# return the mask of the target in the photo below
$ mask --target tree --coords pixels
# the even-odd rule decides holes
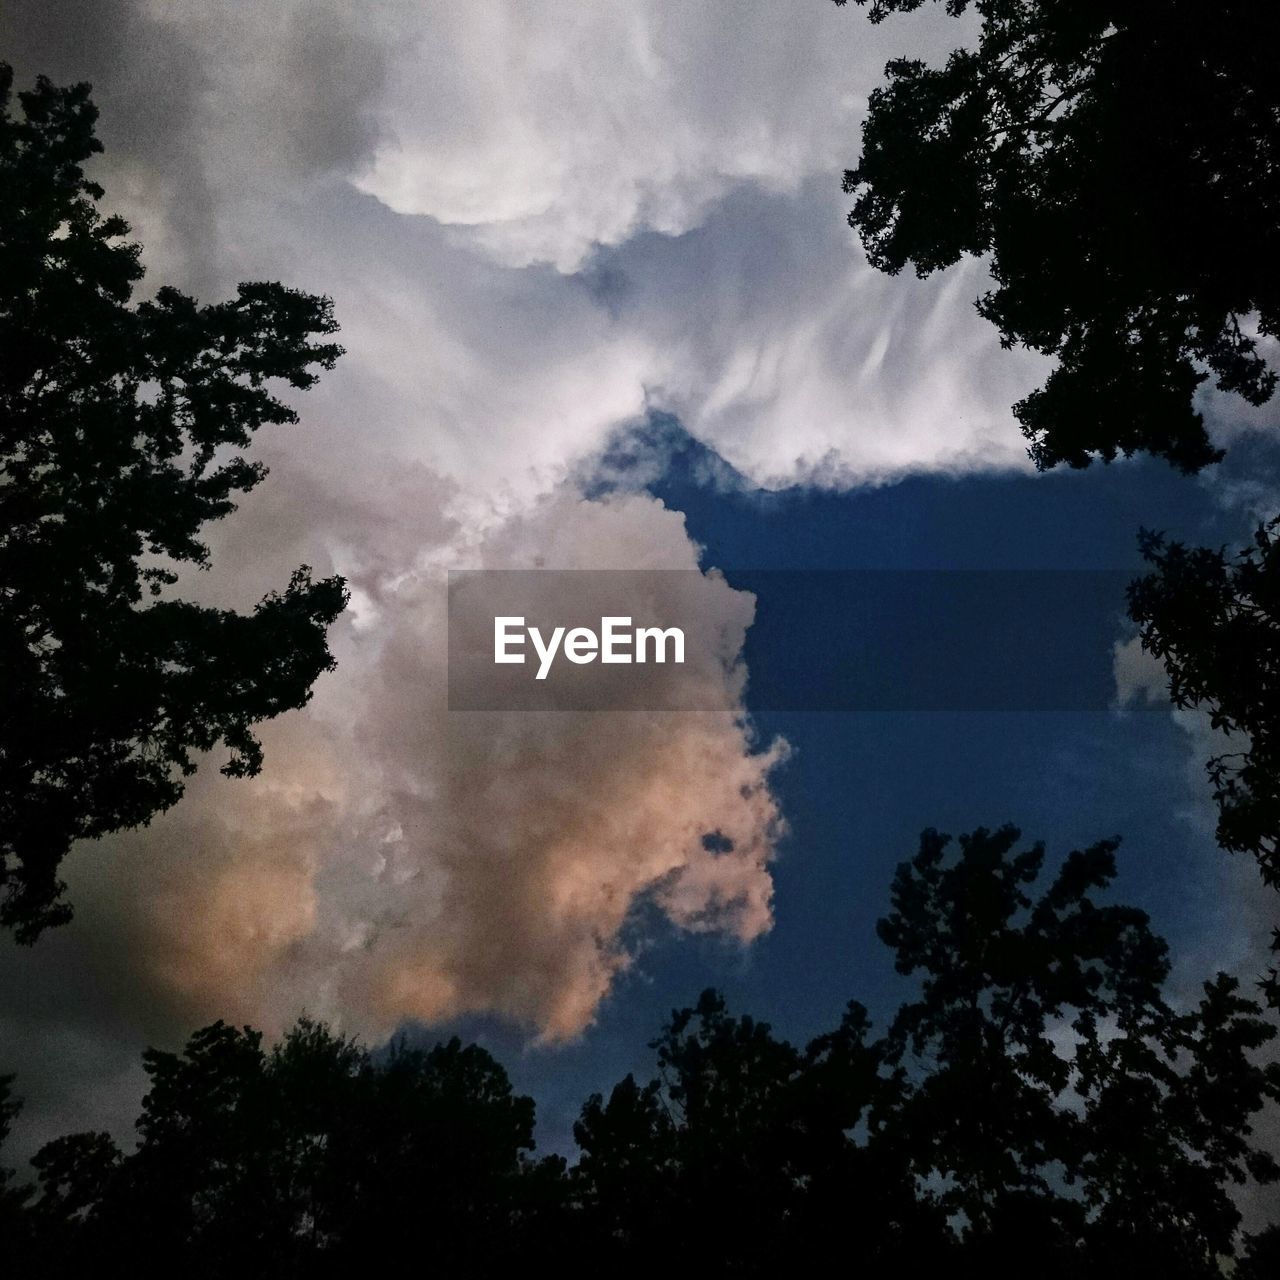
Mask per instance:
[[[956,49],[941,68],[903,57],[887,64],[886,82],[872,93],[859,164],[845,174],[845,190],[857,196],[850,218],[874,266],[894,274],[911,262],[921,277],[970,255],[989,255],[994,287],[977,301],[978,311],[997,326],[1004,347],[1020,344],[1058,359],[1046,383],[1014,407],[1039,468],[1149,450],[1190,473],[1223,456],[1209,441],[1192,396],[1205,379],[1257,406],[1271,398],[1277,379],[1258,350],[1258,337],[1276,334],[1280,318],[1280,278],[1268,267],[1280,250],[1280,88],[1270,52],[1280,44],[1280,8],[1250,0],[1113,0],[1080,4],[1080,0],[946,0],[952,17],[973,8],[982,21],[977,48]],[[920,8],[925,0],[858,0],[873,21]]]
[[[629,1075],[608,1094],[589,1097],[574,1130],[581,1158],[532,1160],[534,1109],[485,1050],[453,1040],[427,1051],[398,1045],[374,1054],[304,1018],[269,1052],[256,1031],[216,1024],[195,1034],[180,1055],[150,1051],[137,1150],[123,1155],[104,1134],[68,1135],[36,1154],[37,1196],[14,1211],[44,1275],[80,1276],[101,1257],[128,1257],[135,1275],[343,1275],[370,1261],[432,1266],[443,1274],[508,1275],[520,1267],[637,1278],[674,1265],[681,1273],[759,1277],[814,1270],[843,1255],[869,1280],[933,1272],[1072,1280],[1220,1280],[1241,1219],[1228,1193],[1233,1185],[1276,1182],[1280,1167],[1256,1145],[1250,1125],[1266,1102],[1280,1100],[1280,1065],[1257,1062],[1276,1030],[1224,975],[1209,981],[1193,1008],[1166,1001],[1167,951],[1140,910],[1100,901],[1115,871],[1113,840],[1068,855],[1038,891],[1045,854],[1007,827],[951,839],[927,830],[913,859],[899,868],[880,935],[917,988],[878,1037],[865,1007],[852,1002],[836,1028],[798,1049],[709,990],[692,1007],[674,1012],[656,1040],[657,1077],[645,1085]],[[1240,1275],[1269,1276],[1278,1236],[1265,1229],[1245,1242]]]
[[[1280,1166],[1251,1144],[1251,1119],[1267,1101],[1280,1099],[1280,1065],[1258,1066],[1253,1056],[1277,1034],[1224,974],[1207,983],[1198,1009],[1180,1012],[1166,1003],[1161,989],[1169,971],[1166,948],[1140,910],[1093,900],[1115,875],[1115,840],[1070,853],[1039,898],[1029,894],[1043,867],[1043,845],[1015,852],[1019,831],[1009,826],[963,835],[953,857],[950,838],[926,830],[915,858],[899,868],[892,889],[893,911],[878,925],[881,938],[895,951],[898,972],[923,974],[919,998],[901,1007],[886,1036],[885,1063],[910,1072],[903,1102],[879,1139],[902,1151],[938,1206],[957,1227],[970,1268],[989,1274],[1022,1274],[1031,1256],[1038,1276],[1218,1277],[1221,1259],[1232,1255],[1239,1214],[1226,1189],[1246,1181],[1275,1182]]]
[[[16,1181],[16,1171],[0,1166],[0,1240],[21,1241],[27,1234],[24,1207],[30,1195],[30,1188]],[[21,1107],[20,1101],[12,1096],[14,1076],[0,1074],[0,1150],[2,1150]]]
[[[1129,587],[1130,615],[1138,625],[1143,649],[1162,661],[1168,673],[1170,699],[1176,708],[1204,710],[1213,729],[1234,736],[1236,748],[1212,756],[1206,766],[1219,812],[1217,839],[1222,849],[1250,854],[1257,860],[1265,883],[1280,891],[1280,529],[1279,516],[1256,529],[1253,544],[1232,555],[1223,548],[1191,548],[1145,530],[1139,539],[1142,555],[1155,569]],[[1266,984],[1271,1001],[1280,1001],[1280,975],[1273,968]],[[1280,930],[1276,930],[1275,947],[1280,950]]]
[[[690,1272],[720,1274],[776,1274],[787,1262],[802,1263],[789,1227],[802,1202],[809,1133],[801,1110],[803,1054],[751,1017],[732,1017],[718,993],[707,990],[694,1007],[675,1012],[651,1047],[656,1050],[660,1079],[642,1087],[630,1076],[613,1090],[606,1104],[599,1095],[589,1099],[574,1132],[583,1153],[577,1172],[595,1246],[606,1253],[608,1267],[630,1276],[650,1273],[674,1243]]]
[[[850,1133],[875,1128],[897,1100],[901,1080],[884,1072],[881,1046],[870,1040],[866,1009],[851,1003],[839,1027],[800,1051],[749,1016],[733,1017],[720,993],[706,990],[693,1008],[675,1011],[652,1047],[657,1051],[659,1078],[641,1087],[630,1075],[605,1098],[590,1097],[573,1132],[582,1154],[574,1173],[588,1251],[613,1273],[646,1276],[677,1248],[688,1269],[699,1273],[767,1276],[819,1266],[855,1240],[861,1274],[877,1275],[936,1265],[948,1245],[942,1216],[918,1200],[912,1172],[886,1145],[850,1141]]]
[[[376,1056],[317,1022],[303,1018],[268,1052],[258,1031],[216,1023],[193,1034],[180,1054],[149,1050],[142,1057],[150,1086],[138,1118],[138,1149],[123,1155],[106,1134],[72,1134],[45,1145],[34,1158],[39,1191],[28,1215],[44,1275],[78,1275],[103,1256],[127,1256],[141,1275],[253,1276],[349,1274],[352,1267],[383,1256],[408,1261],[427,1252],[439,1270],[487,1274],[515,1263],[522,1240],[518,1218],[526,1182],[541,1192],[551,1166],[525,1167],[520,1154],[532,1147],[533,1102],[515,1094],[502,1067],[482,1049],[452,1040],[425,1052],[396,1045]]]
[[[229,747],[228,776],[252,776],[263,762],[253,725],[306,702],[317,675],[333,666],[325,632],[347,601],[341,578],[313,581],[305,565],[247,615],[170,598],[178,564],[208,565],[201,528],[235,511],[235,498],[261,482],[266,469],[242,454],[261,425],[296,422],[297,413],[269,389],[273,382],[305,390],[342,352],[328,337],[336,331],[331,301],[270,283],[241,284],[233,301],[204,306],[168,286],[136,304],[130,300],[143,269],[124,220],[97,211],[103,190],[84,175],[83,164],[100,149],[88,85],[58,88],[43,78],[13,101],[11,69],[0,63],[0,465],[0,874],[0,919],[24,943],[71,917],[56,870],[72,842],[143,824],[178,800],[199,752]]]
[[[504,1068],[481,1046],[463,1046],[456,1037],[427,1051],[397,1046],[365,1075],[362,1103],[354,1113],[355,1122],[337,1136],[330,1169],[336,1204],[343,1207],[335,1234],[334,1258],[346,1268],[379,1251],[409,1259],[429,1237],[432,1260],[447,1274],[500,1271],[518,1261],[516,1212],[526,1168],[522,1156],[533,1149],[534,1100],[515,1093]],[[353,1184],[361,1189],[358,1199],[347,1191]]]
[[[1280,1272],[1280,1225],[1273,1225],[1262,1232],[1247,1238],[1240,1264],[1234,1273],[1235,1280],[1266,1280]]]
[[[749,1017],[733,1018],[714,991],[673,1016],[657,1042],[659,1078],[642,1087],[630,1076],[609,1095],[591,1097],[574,1132],[583,1154],[576,1171],[589,1240],[616,1273],[641,1275],[674,1249],[700,1272],[770,1275],[854,1249],[863,1274],[885,1276],[947,1268],[991,1276],[1216,1278],[1233,1251],[1239,1215],[1228,1193],[1235,1183],[1276,1181],[1280,1168],[1252,1142],[1251,1121],[1267,1101],[1280,1099],[1280,1066],[1259,1067],[1254,1057],[1276,1034],[1232,979],[1218,975],[1192,1010],[1166,1002],[1167,951],[1140,910],[1094,900],[1115,875],[1115,840],[1069,854],[1038,896],[1031,891],[1043,872],[1044,847],[1018,850],[1019,832],[1006,827],[951,839],[929,830],[894,879],[891,910],[878,927],[903,976],[920,975],[918,994],[904,1004],[878,1040],[862,1005],[852,1004],[838,1029],[798,1051]]]

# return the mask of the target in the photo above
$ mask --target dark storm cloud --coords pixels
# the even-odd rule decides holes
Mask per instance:
[[[182,267],[177,284],[205,292],[216,255],[216,221],[211,191],[206,181],[198,141],[200,97],[209,85],[198,54],[171,26],[151,18],[131,0],[10,0],[0,10],[0,49],[14,67],[17,86],[26,88],[41,74],[60,84],[91,82],[100,114],[98,132],[106,151],[95,170],[114,197],[128,190],[134,197],[129,203],[147,206],[151,226],[162,221],[166,232],[181,248],[170,268]]]
[[[235,284],[223,266],[226,241],[237,236],[234,218],[225,217],[226,148],[251,158],[258,185],[283,185],[358,166],[376,141],[376,122],[371,109],[385,77],[385,53],[336,6],[310,4],[282,12],[217,11],[194,21],[177,6],[162,18],[132,0],[14,0],[0,9],[0,53],[14,65],[18,87],[28,87],[39,73],[58,83],[90,82],[100,111],[99,134],[106,150],[94,169],[108,190],[106,205],[129,216],[156,276],[206,297],[223,294]]]
[[[377,121],[373,106],[385,82],[387,62],[384,50],[332,6],[314,6],[297,12],[288,23],[282,60],[281,95],[277,105],[286,130],[291,158],[306,172],[348,171],[358,166],[377,142]]]

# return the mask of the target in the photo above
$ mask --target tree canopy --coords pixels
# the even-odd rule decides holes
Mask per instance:
[[[871,94],[859,163],[845,175],[845,190],[857,196],[850,218],[873,265],[894,274],[910,263],[922,277],[970,255],[989,256],[993,286],[976,304],[1007,346],[1018,344],[1057,358],[1045,384],[1013,407],[1040,468],[1148,451],[1191,473],[1220,458],[1193,400],[1205,379],[1257,406],[1272,397],[1278,375],[1265,361],[1258,339],[1276,336],[1280,317],[1280,279],[1270,265],[1280,252],[1280,86],[1271,52],[1280,45],[1280,7],[1251,0],[946,0],[949,15],[974,11],[981,23],[976,47],[956,48],[941,68],[903,57],[888,63],[885,82]],[[858,0],[873,21],[920,8],[926,0]]]
[[[261,425],[296,422],[296,411],[270,390],[273,383],[302,391],[339,357],[331,300],[270,283],[242,283],[234,300],[205,306],[167,285],[136,304],[130,299],[143,270],[123,219],[98,212],[103,192],[82,167],[102,147],[93,134],[96,115],[87,84],[60,89],[41,77],[32,91],[12,94],[12,70],[0,63],[0,397],[0,803],[0,920],[24,942],[70,917],[57,867],[72,843],[143,823],[178,800],[198,754],[223,743],[231,752],[224,773],[253,775],[263,760],[252,726],[307,701],[315,677],[332,666],[325,630],[346,605],[345,585],[338,577],[314,582],[306,565],[247,615],[172,598],[178,564],[207,565],[201,528],[235,510],[235,497],[257,486],[267,472],[242,454]]]
[[[427,1051],[398,1043],[376,1054],[305,1018],[268,1052],[258,1032],[217,1023],[194,1034],[181,1053],[149,1051],[136,1150],[125,1153],[105,1134],[77,1134],[51,1141],[35,1156],[36,1185],[9,1191],[14,1256],[50,1276],[80,1274],[99,1257],[127,1255],[138,1274],[334,1275],[377,1258],[487,1276],[540,1264],[573,1274],[651,1275],[662,1264],[692,1274],[776,1276],[855,1257],[861,1274],[888,1277],[947,1267],[978,1275],[1216,1280],[1237,1249],[1233,1186],[1276,1181],[1280,1168],[1256,1146],[1251,1126],[1265,1102],[1280,1099],[1280,1066],[1257,1061],[1277,1032],[1229,977],[1216,976],[1189,1007],[1167,1001],[1168,954],[1141,911],[1104,900],[1115,871],[1114,840],[1068,854],[1047,878],[1042,846],[1019,848],[1019,832],[1006,826],[958,839],[925,831],[914,859],[899,868],[879,934],[916,988],[878,1036],[866,1008],[853,1001],[836,1028],[799,1049],[710,990],[691,1008],[675,1011],[653,1044],[657,1073],[647,1084],[630,1077],[586,1102],[574,1131],[579,1159],[532,1158],[534,1109],[487,1051],[452,1040]],[[1275,1229],[1244,1241],[1240,1276],[1262,1277],[1279,1244]]]
[[[1227,851],[1248,853],[1257,860],[1265,883],[1280,892],[1280,536],[1279,517],[1257,527],[1252,544],[1233,554],[1222,548],[1189,547],[1146,531],[1141,537],[1142,552],[1154,570],[1129,586],[1130,615],[1138,624],[1143,648],[1162,661],[1169,674],[1169,695],[1175,707],[1202,710],[1212,728],[1225,734],[1224,750],[1209,759],[1206,766],[1219,812],[1217,841]],[[1271,1001],[1280,1003],[1280,975],[1273,969],[1266,984]],[[1276,931],[1275,948],[1280,951],[1280,930]]]

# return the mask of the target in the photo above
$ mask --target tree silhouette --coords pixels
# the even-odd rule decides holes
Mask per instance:
[[[871,95],[859,164],[845,175],[845,190],[858,196],[850,216],[873,265],[894,274],[910,262],[922,277],[970,255],[989,255],[994,285],[976,304],[1007,346],[1020,344],[1058,359],[1046,383],[1013,408],[1040,468],[1150,450],[1190,473],[1222,457],[1209,440],[1192,396],[1207,377],[1256,406],[1271,398],[1277,378],[1258,351],[1258,336],[1275,335],[1280,318],[1280,279],[1267,266],[1280,252],[1280,88],[1270,52],[1280,44],[1280,7],[1249,0],[1082,3],[1076,0],[946,0],[952,17],[974,9],[982,22],[977,48],[956,49],[939,69],[905,57],[888,63],[885,83]],[[874,21],[920,8],[925,0],[856,0]]]
[[[26,1245],[29,1234],[25,1206],[30,1194],[30,1188],[18,1182],[16,1172],[0,1164],[0,1242],[9,1241],[11,1250],[15,1254]],[[0,1151],[2,1151],[11,1131],[13,1121],[20,1112],[21,1102],[13,1096],[14,1076],[0,1074]]]
[[[1114,876],[1114,840],[1069,854],[1038,892],[1045,854],[1008,827],[951,839],[927,830],[914,859],[899,868],[880,935],[918,989],[876,1038],[866,1008],[853,1002],[837,1027],[800,1050],[710,992],[672,1016],[655,1042],[657,1076],[645,1085],[629,1075],[608,1094],[589,1098],[574,1129],[581,1158],[532,1160],[534,1108],[485,1050],[453,1040],[426,1051],[398,1044],[376,1055],[304,1018],[269,1052],[256,1031],[217,1023],[194,1034],[180,1055],[150,1050],[137,1149],[125,1155],[103,1134],[68,1135],[36,1154],[37,1195],[16,1199],[10,1223],[36,1274],[78,1277],[105,1257],[126,1258],[135,1275],[343,1275],[360,1265],[432,1266],[443,1274],[505,1275],[522,1266],[639,1277],[662,1265],[686,1274],[772,1276],[815,1269],[843,1256],[872,1278],[950,1270],[996,1277],[1216,1280],[1235,1251],[1239,1214],[1227,1191],[1234,1185],[1275,1182],[1280,1168],[1255,1146],[1250,1125],[1265,1102],[1280,1099],[1280,1067],[1256,1061],[1276,1031],[1222,974],[1190,1010],[1166,1001],[1167,951],[1140,910],[1096,900]],[[1270,1277],[1278,1237],[1272,1229],[1244,1241],[1239,1276]]]
[[[1273,1225],[1262,1232],[1247,1238],[1240,1262],[1233,1274],[1234,1280],[1266,1280],[1280,1273],[1280,1225]]]
[[[1280,1173],[1272,1158],[1250,1146],[1250,1119],[1268,1099],[1280,1098],[1280,1066],[1260,1067],[1251,1058],[1276,1032],[1224,974],[1207,984],[1197,1010],[1176,1012],[1160,994],[1169,969],[1165,947],[1140,910],[1093,901],[1115,875],[1114,840],[1068,855],[1051,884],[1037,899],[1028,890],[1043,869],[1043,846],[1015,853],[1018,830],[1008,827],[961,836],[958,856],[948,858],[949,838],[928,830],[913,861],[899,868],[892,890],[893,911],[878,926],[902,974],[923,973],[920,998],[899,1010],[886,1037],[885,1060],[892,1068],[913,1065],[901,1106],[884,1129],[884,1140],[903,1151],[949,1221],[956,1223],[970,1267],[1012,1275],[1033,1255],[1038,1275],[1218,1276],[1220,1258],[1230,1256],[1239,1217],[1226,1188],[1249,1179],[1271,1183]]]
[[[195,1033],[180,1054],[147,1050],[143,1061],[150,1083],[138,1123],[138,1148],[125,1156],[105,1134],[69,1135],[44,1146],[34,1159],[39,1193],[28,1212],[49,1274],[76,1274],[102,1256],[131,1255],[143,1274],[170,1272],[175,1266],[195,1276],[349,1273],[350,1267],[380,1256],[410,1257],[424,1247],[445,1272],[498,1264],[520,1243],[515,1216],[526,1200],[519,1184],[545,1182],[548,1166],[526,1166],[520,1154],[532,1148],[533,1102],[514,1094],[504,1071],[483,1049],[453,1040],[426,1052],[396,1046],[378,1057],[305,1017],[268,1053],[257,1031],[217,1023]],[[533,1208],[541,1185],[527,1197]]]
[[[657,1042],[660,1077],[644,1087],[629,1077],[609,1097],[590,1098],[578,1127],[580,1200],[596,1239],[614,1244],[610,1268],[640,1272],[659,1251],[677,1246],[700,1269],[722,1274],[771,1274],[855,1240],[859,1262],[871,1276],[948,1265],[987,1275],[1217,1277],[1240,1219],[1226,1189],[1242,1181],[1272,1182],[1280,1169],[1250,1142],[1250,1121],[1268,1099],[1280,1098],[1280,1068],[1256,1066],[1252,1056],[1276,1034],[1226,976],[1207,983],[1198,1008],[1180,1012],[1164,1000],[1168,955],[1142,912],[1093,900],[1114,876],[1114,840],[1071,854],[1038,898],[1029,891],[1043,869],[1042,847],[1017,852],[1018,831],[1007,827],[950,840],[930,830],[893,882],[893,909],[878,928],[903,975],[922,974],[919,998],[902,1006],[882,1039],[870,1040],[866,1010],[852,1004],[839,1030],[798,1052],[749,1018],[731,1019],[715,992],[674,1016]]]
[[[517,1183],[523,1172],[522,1154],[533,1149],[534,1104],[531,1098],[514,1094],[504,1069],[484,1050],[452,1040],[427,1052],[400,1048],[365,1077],[366,1097],[355,1113],[360,1123],[343,1137],[347,1159],[337,1162],[335,1171],[344,1184],[354,1175],[362,1194],[340,1227],[340,1256],[352,1264],[381,1249],[410,1256],[428,1233],[432,1256],[445,1271],[490,1265],[509,1256]]]
[[[98,214],[102,189],[84,176],[83,163],[100,150],[88,85],[58,88],[43,78],[14,101],[11,69],[0,63],[0,418],[0,822],[0,918],[24,943],[71,916],[56,871],[71,842],[142,824],[178,800],[199,752],[226,744],[229,776],[251,776],[262,764],[254,724],[307,702],[315,677],[332,666],[325,630],[345,606],[345,586],[337,577],[314,583],[305,565],[247,616],[166,597],[180,563],[207,564],[200,527],[235,510],[235,496],[257,485],[266,469],[241,454],[260,425],[296,421],[296,412],[267,389],[274,381],[305,390],[342,352],[328,337],[336,331],[330,301],[270,283],[242,284],[231,302],[205,306],[167,286],[135,305],[129,299],[143,271],[123,219]]]
[[[1140,539],[1142,553],[1155,570],[1129,587],[1130,615],[1139,626],[1143,648],[1162,661],[1168,673],[1170,697],[1174,707],[1203,709],[1213,729],[1237,736],[1236,748],[1214,755],[1206,764],[1219,812],[1217,841],[1227,851],[1248,853],[1258,861],[1265,883],[1280,891],[1280,537],[1279,517],[1257,528],[1253,544],[1231,556],[1223,549],[1191,548],[1145,531]],[[1274,968],[1265,983],[1272,1003],[1280,1001],[1280,977]],[[1275,947],[1280,950],[1280,930],[1276,932]]]
[[[575,1172],[588,1241],[610,1269],[626,1275],[645,1275],[676,1244],[691,1270],[716,1274],[774,1275],[821,1263],[856,1236],[859,1260],[867,1275],[934,1264],[943,1258],[947,1243],[942,1216],[917,1198],[915,1178],[898,1152],[884,1144],[851,1142],[851,1131],[876,1130],[900,1099],[901,1077],[883,1071],[882,1047],[867,1040],[870,1027],[864,1007],[852,1003],[838,1028],[801,1051],[774,1037],[769,1026],[748,1017],[731,1017],[720,994],[707,990],[694,1007],[675,1012],[654,1045],[660,1077],[642,1087],[630,1075],[604,1099],[590,1097],[574,1132],[582,1154]]]

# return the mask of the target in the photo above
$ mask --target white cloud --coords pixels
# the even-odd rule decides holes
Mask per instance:
[[[41,943],[35,985],[8,984],[10,1028],[77,1026],[134,1043],[219,1014],[278,1025],[303,1006],[370,1028],[473,1010],[498,1011],[553,1039],[580,1031],[635,952],[627,924],[638,903],[651,902],[675,927],[753,939],[771,922],[769,861],[781,826],[768,779],[782,749],[759,750],[741,720],[740,683],[724,671],[704,674],[714,710],[691,717],[451,717],[444,711],[443,576],[448,567],[482,564],[698,565],[680,516],[643,497],[586,502],[568,484],[622,424],[666,408],[757,484],[857,486],[920,471],[960,472],[1027,465],[1007,406],[1040,375],[1033,362],[1004,353],[970,305],[982,278],[970,268],[925,283],[872,273],[844,223],[839,171],[856,157],[858,114],[885,58],[910,46],[937,53],[955,41],[956,25],[935,17],[878,28],[821,0],[716,7],[641,0],[364,4],[356,20],[331,3],[15,3],[4,33],[24,75],[93,78],[108,149],[99,173],[144,240],[151,285],[170,280],[211,300],[246,278],[277,279],[334,295],[348,356],[301,405],[306,425],[272,435],[273,476],[214,534],[215,573],[199,583],[203,598],[248,606],[302,561],[350,576],[357,607],[334,632],[339,664],[308,710],[270,726],[263,777],[245,784],[202,770],[185,802],[145,831],[77,852],[68,866],[78,923]],[[706,615],[740,638],[750,602],[707,575]],[[730,854],[703,849],[700,836],[717,829],[734,842]]]
[[[115,109],[131,124],[109,132],[108,185],[124,191],[155,266],[212,294],[248,276],[281,277],[334,294],[350,354],[326,391],[359,447],[385,447],[428,463],[498,512],[553,487],[620,424],[650,408],[670,410],[756,484],[850,487],[921,471],[962,472],[1029,465],[1008,406],[1041,377],[1040,361],[1004,352],[970,306],[983,280],[971,266],[923,283],[871,272],[845,223],[839,171],[856,157],[859,115],[886,59],[906,48],[933,57],[951,47],[964,27],[931,11],[881,28],[827,3],[755,5],[734,11],[645,0],[434,5],[385,0],[365,6],[358,25],[327,3],[209,6],[186,0],[153,8],[98,78],[107,120]],[[163,104],[174,129],[166,134],[126,86],[161,53],[184,74]]]
[[[400,7],[406,42],[383,99],[385,129],[360,185],[399,213],[429,215],[513,266],[546,261],[563,271],[576,271],[599,245],[617,245],[643,229],[676,235],[697,226],[712,205],[740,183],[793,192],[809,173],[837,170],[851,143],[853,113],[888,44],[865,26],[818,4],[737,8],[610,0],[587,5],[565,0],[526,5],[480,0],[473,4]]]
[[[93,79],[107,148],[97,172],[144,242],[149,288],[168,281],[214,300],[242,279],[273,278],[334,296],[347,356],[300,404],[305,424],[270,436],[271,478],[211,534],[215,570],[194,582],[203,599],[247,608],[302,562],[349,576],[355,604],[333,633],[339,670],[321,681],[311,707],[268,726],[263,776],[243,783],[202,768],[181,805],[146,829],[76,851],[66,866],[78,920],[28,953],[7,951],[0,1024],[24,1045],[23,1074],[50,1082],[29,1120],[47,1135],[84,1097],[52,1064],[68,1040],[97,1043],[127,1096],[130,1053],[219,1015],[279,1027],[303,1007],[378,1034],[402,1018],[494,1011],[553,1041],[579,1033],[636,954],[635,913],[643,903],[674,928],[751,941],[772,922],[770,862],[783,826],[769,778],[786,748],[755,743],[742,718],[742,669],[698,671],[706,712],[451,716],[444,710],[443,575],[452,566],[699,567],[680,516],[641,496],[586,502],[571,483],[620,427],[665,407],[757,483],[854,485],[915,471],[1021,465],[1021,443],[1008,417],[1009,364],[969,306],[976,276],[894,283],[869,272],[844,221],[838,174],[856,150],[856,117],[882,62],[912,30],[941,50],[955,37],[952,24],[918,23],[884,33],[822,1],[725,8],[657,3],[371,3],[354,20],[337,4],[70,3],[17,3],[3,19],[20,78]],[[738,652],[752,602],[708,574],[701,616]],[[710,831],[733,841],[729,853],[703,847]]]
[[[701,684],[700,712],[449,713],[446,703],[444,566],[460,554],[448,520],[426,521],[416,559],[403,544],[403,525],[378,519],[312,475],[294,482],[291,496],[309,495],[317,517],[307,529],[270,524],[270,559],[343,568],[367,601],[373,622],[343,621],[336,635],[341,671],[321,681],[311,707],[267,726],[265,773],[250,782],[223,779],[208,760],[180,805],[142,830],[76,849],[65,868],[78,918],[41,942],[38,980],[5,982],[0,1018],[13,1038],[30,1039],[46,1024],[96,1025],[101,1033],[168,1039],[202,1021],[225,1016],[278,1030],[304,1009],[378,1037],[408,1017],[432,1021],[477,1010],[501,1014],[551,1042],[580,1034],[645,939],[630,930],[638,907],[649,903],[679,932],[716,932],[746,944],[771,926],[771,863],[783,826],[769,779],[787,749],[781,742],[760,750],[743,720],[740,671],[720,665],[709,643],[691,642],[687,678]],[[641,578],[646,593],[670,579],[684,613],[737,654],[755,603],[714,575],[701,575],[681,517],[647,496],[627,495],[590,503],[566,491],[547,498],[466,553],[480,567],[528,567],[548,551],[564,568],[629,568],[639,546],[651,567],[686,571]],[[440,488],[424,471],[417,476],[366,475],[369,491],[428,506]],[[245,519],[225,526],[219,559],[239,576],[265,525]],[[10,949],[0,959],[11,980],[26,968],[30,955]],[[636,614],[663,604],[647,596],[634,602]]]

